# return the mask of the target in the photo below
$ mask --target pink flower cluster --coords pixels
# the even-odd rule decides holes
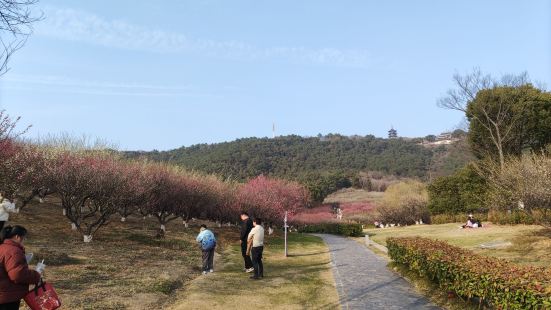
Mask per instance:
[[[304,209],[300,210],[297,214],[292,217],[292,222],[298,224],[313,224],[331,222],[337,222],[336,214],[334,214],[330,204],[326,204],[310,209]],[[343,213],[343,219],[353,215],[367,213],[371,212],[375,209],[374,205],[368,202],[357,202],[353,203],[344,203],[339,205]]]

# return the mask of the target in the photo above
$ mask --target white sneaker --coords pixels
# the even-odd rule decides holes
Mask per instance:
[[[254,268],[249,268],[248,270],[247,268],[245,272],[249,273],[254,272]]]
[[[207,271],[203,271],[202,274],[205,275],[207,274]]]
[[[209,272],[212,273],[215,271],[212,269],[210,269]]]

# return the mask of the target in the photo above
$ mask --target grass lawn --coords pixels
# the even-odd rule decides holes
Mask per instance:
[[[385,245],[387,237],[419,236],[437,239],[449,242],[450,244],[470,249],[479,254],[503,258],[516,263],[543,266],[551,266],[551,231],[540,226],[532,225],[520,225],[510,226],[496,225],[489,223],[482,228],[476,229],[459,229],[460,223],[453,224],[431,225],[418,225],[406,227],[397,227],[381,229],[366,229],[365,231],[373,241]],[[510,242],[513,244],[505,248],[486,249],[479,248],[480,244],[490,242]]]
[[[330,255],[327,247],[320,238],[312,236],[293,233],[289,235],[289,251],[290,257],[284,258],[284,252],[283,239],[281,235],[273,236],[266,236],[265,244],[264,259],[265,278],[257,281],[248,279],[250,275],[243,272],[243,262],[239,246],[237,242],[226,248],[220,257],[215,257],[215,272],[201,277],[193,281],[180,295],[181,300],[174,306],[169,309],[181,309],[332,309],[339,308],[338,299],[330,264]],[[238,240],[237,232],[235,232],[232,240]]]

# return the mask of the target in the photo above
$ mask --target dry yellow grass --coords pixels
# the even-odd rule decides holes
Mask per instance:
[[[92,243],[84,244],[79,233],[71,230],[69,220],[62,215],[61,207],[51,203],[29,205],[19,214],[12,215],[9,223],[22,225],[29,230],[29,237],[26,243],[27,252],[33,252],[35,256],[34,263],[39,259],[45,259],[46,266],[45,279],[53,284],[62,299],[64,309],[160,309],[174,300],[175,292],[179,290],[188,282],[199,275],[200,253],[195,244],[194,238],[198,228],[185,229],[181,222],[174,222],[167,226],[168,233],[164,240],[153,239],[157,225],[153,218],[144,221],[140,218],[130,217],[126,223],[120,223],[115,215],[112,223],[98,231]]]
[[[29,238],[26,244],[27,252],[33,252],[36,258],[45,259],[47,265],[45,279],[53,284],[62,300],[64,309],[166,309],[172,307],[176,309],[283,309],[338,308],[338,298],[332,274],[328,249],[321,239],[313,236],[290,234],[290,253],[296,255],[288,258],[283,257],[283,241],[281,235],[267,238],[267,249],[265,254],[266,278],[261,281],[251,281],[241,270],[241,256],[238,247],[238,227],[211,228],[219,237],[215,265],[216,272],[205,277],[200,276],[200,251],[194,241],[199,227],[185,228],[179,220],[167,225],[167,237],[160,240],[153,238],[158,225],[153,218],[144,219],[131,217],[123,224],[115,216],[112,223],[101,229],[90,244],[84,244],[79,233],[72,231],[56,200],[50,199],[50,203],[32,205],[10,219],[10,224],[21,224],[30,230]]]
[[[331,203],[336,202],[343,203],[366,202],[372,202],[376,203],[383,197],[383,192],[370,192],[362,189],[346,188],[348,189],[343,189],[336,192],[328,196],[324,201],[324,203]]]
[[[487,224],[482,228],[476,229],[459,229],[460,223],[452,223],[454,224],[430,225],[419,225],[404,227],[397,227],[381,229],[366,229],[365,231],[373,241],[385,245],[387,237],[418,236],[437,239],[449,242],[450,244],[470,249],[479,254],[503,258],[516,263],[543,266],[547,266],[551,265],[551,257],[549,254],[551,251],[551,233],[543,227],[535,225],[521,225],[511,226]],[[479,245],[490,242],[509,243],[513,244],[507,247],[491,249],[482,249]]]
[[[290,234],[290,258],[283,257],[283,246],[281,236],[271,237],[267,241],[265,249],[265,278],[257,281],[249,280],[249,274],[243,272],[242,258],[237,244],[226,250],[222,256],[223,267],[210,274],[201,277],[195,280],[182,292],[180,301],[170,309],[174,310],[187,309],[333,309],[340,308],[330,264],[330,256],[327,247],[320,238],[308,235]]]

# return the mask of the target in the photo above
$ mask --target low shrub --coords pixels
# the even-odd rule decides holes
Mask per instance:
[[[489,161],[483,168],[488,171],[490,190],[490,201],[494,209],[508,212],[506,219],[512,221],[520,221],[527,220],[547,226],[551,226],[551,181],[550,173],[551,169],[551,156],[545,153],[528,153],[518,157],[509,157],[503,166]]]
[[[466,223],[467,221],[467,214],[444,214],[432,215],[431,218],[431,224],[436,224],[459,223]],[[479,220],[483,222],[489,221],[487,213],[474,213],[473,215],[475,219]]]
[[[551,210],[530,210],[530,213],[520,210],[503,211],[499,210],[491,210],[488,214],[488,221],[498,224],[505,225],[514,225],[518,224],[533,225],[543,225],[547,226],[549,223],[549,219],[551,216]]]
[[[551,216],[551,211],[545,210],[533,210],[529,213],[525,211],[519,210],[504,211],[502,210],[491,210],[487,213],[474,213],[474,218],[484,222],[488,221],[500,225],[516,225],[520,224],[529,225],[547,225]],[[431,216],[431,224],[441,224],[466,222],[467,218],[467,214],[440,214]]]
[[[300,227],[298,232],[307,233],[324,233],[340,235],[347,236],[363,236],[363,228],[361,224],[337,223],[324,223],[320,224],[306,225]]]
[[[402,182],[396,183],[390,186],[383,195],[381,203],[377,208],[379,216],[379,221],[386,223],[390,223],[404,225],[411,225],[421,220],[425,223],[430,223],[430,215],[427,206],[427,201],[428,197],[425,185],[417,181],[409,180]]]
[[[526,266],[520,266],[501,259],[478,255],[471,251],[450,245],[446,242],[418,237],[407,237],[386,239],[390,257],[396,262],[405,265],[411,270],[425,275],[438,283],[440,287],[446,290],[455,292],[457,295],[471,299],[475,298],[491,307],[501,309],[551,309],[551,270],[546,268]]]

